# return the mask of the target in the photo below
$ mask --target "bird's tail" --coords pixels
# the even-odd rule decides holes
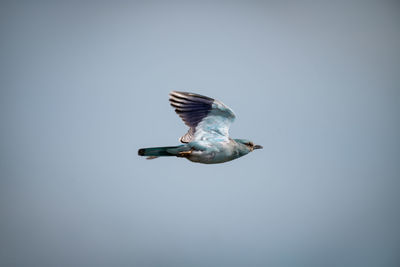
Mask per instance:
[[[162,147],[142,148],[138,150],[138,155],[141,156],[147,156],[147,159],[153,159],[162,156],[177,156],[179,152],[187,150],[185,149],[181,149],[185,146],[180,145],[182,146],[174,146]]]

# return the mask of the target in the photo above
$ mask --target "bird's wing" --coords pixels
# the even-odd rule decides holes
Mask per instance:
[[[187,143],[193,141],[213,139],[214,140],[219,140],[223,141],[229,139],[229,128],[231,124],[235,119],[235,115],[232,110],[221,102],[217,100],[204,96],[192,93],[184,92],[172,91],[169,98],[171,106],[175,108],[175,112],[180,116],[186,125],[190,127],[189,131],[179,139],[183,143]]]

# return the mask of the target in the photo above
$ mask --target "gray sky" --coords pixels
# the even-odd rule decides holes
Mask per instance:
[[[398,266],[400,245],[399,176],[400,162],[400,77],[400,6],[390,1],[355,4],[317,4],[313,1],[300,3],[296,1],[195,3],[187,2],[128,2],[91,4],[63,3],[6,3],[0,3],[0,114],[1,122],[0,157],[0,266],[327,266]],[[237,119],[230,131],[232,137],[250,139],[265,148],[231,162],[218,165],[203,165],[176,158],[163,158],[147,161],[136,154],[139,147],[175,145],[187,129],[167,102],[170,90],[191,91],[219,99],[236,111]]]

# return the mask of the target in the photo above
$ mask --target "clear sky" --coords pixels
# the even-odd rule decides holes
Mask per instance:
[[[399,266],[400,236],[400,127],[400,5],[390,1],[373,1],[339,4],[306,1],[178,2],[171,1],[58,3],[49,1],[21,2],[2,1],[0,5],[0,157],[0,266],[315,266]],[[170,90],[191,91],[219,99],[235,111],[237,118],[230,131],[232,137],[249,139],[265,147],[235,161],[217,165],[201,165],[177,158],[146,159],[137,156],[137,148],[178,144],[178,138],[188,130],[167,102]]]

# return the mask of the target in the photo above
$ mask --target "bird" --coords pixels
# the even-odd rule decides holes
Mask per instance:
[[[229,137],[229,129],[236,117],[232,109],[227,106],[220,101],[209,97],[194,93],[177,91],[172,91],[169,95],[170,104],[178,115],[189,128],[188,132],[179,139],[182,145],[174,146],[156,147],[142,148],[138,150],[138,156],[147,156],[147,159],[153,159],[166,156],[173,156],[187,159],[193,162],[207,164],[215,164],[227,162],[241,157],[257,149],[264,148],[260,145],[255,145],[252,141],[245,139],[233,139]]]

